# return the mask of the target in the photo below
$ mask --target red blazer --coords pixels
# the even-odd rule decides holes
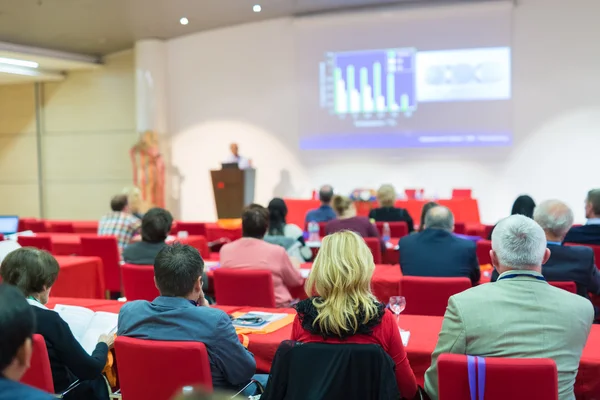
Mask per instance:
[[[292,331],[291,339],[297,341],[305,343],[312,343],[316,342],[325,343],[345,343],[368,344],[379,344],[384,350],[394,361],[396,365],[396,378],[399,390],[403,397],[408,398],[413,398],[417,392],[417,382],[408,360],[394,315],[387,309],[380,324],[374,327],[371,335],[357,334],[351,337],[344,339],[330,337],[325,339],[320,335],[311,334],[303,328],[297,315],[294,321]]]

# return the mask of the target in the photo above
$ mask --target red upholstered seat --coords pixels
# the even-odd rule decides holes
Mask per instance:
[[[480,400],[532,400],[537,399],[558,400],[557,368],[555,362],[549,359],[487,358],[477,357],[471,373],[474,378],[475,396],[471,395],[469,383],[468,361],[466,355],[448,354],[443,354],[438,357],[439,400],[463,400],[467,399]],[[484,382],[482,376],[486,377]]]
[[[405,189],[405,194],[407,199],[412,200],[416,199],[418,193],[421,198],[422,198],[424,193],[424,189]]]
[[[549,284],[556,287],[567,291],[574,294],[577,294],[577,288],[575,282],[571,281],[548,281]]]
[[[217,305],[240,306],[268,307],[272,308],[276,307],[272,275],[270,271],[266,270],[218,268],[214,272],[214,287]]]
[[[23,236],[19,236],[17,240],[19,244],[23,247],[32,247],[47,251],[51,253],[53,252],[53,245],[50,237],[45,237]]]
[[[34,334],[32,340],[33,349],[30,368],[26,372],[21,381],[23,383],[34,387],[49,393],[54,393],[54,386],[48,354],[46,344],[44,338],[38,334]]]
[[[74,227],[72,223],[70,222],[50,222],[49,225],[49,230],[50,232],[59,233],[75,233]]]
[[[154,281],[154,267],[151,265],[141,265],[125,264],[121,266],[121,276],[124,294],[128,301],[141,300],[153,301],[153,300],[160,295]]]
[[[176,234],[181,231],[188,232],[189,235],[202,236],[207,237],[206,223],[198,222],[185,222],[177,221],[176,225],[173,233]]]
[[[476,243],[476,252],[479,264],[481,265],[488,264],[492,264],[490,255],[490,251],[492,248],[492,242],[488,240],[481,240]]]
[[[376,264],[381,264],[382,262],[382,253],[381,242],[379,238],[367,237],[369,238],[364,238],[365,241],[372,253],[374,262]]]
[[[447,306],[449,297],[453,295],[461,292],[471,287],[471,281],[467,278],[449,278],[427,277],[403,276],[400,280],[400,294],[406,298],[406,303],[405,314],[435,316],[443,316]]]
[[[392,238],[401,238],[408,235],[408,227],[407,223],[402,221],[403,222],[388,222],[390,229],[390,233]],[[385,222],[376,222],[377,229],[382,236],[383,234],[383,229]]]
[[[319,225],[319,236],[322,238],[326,236],[326,228],[327,222],[320,222]]]
[[[34,232],[35,233],[42,233],[47,232],[45,221],[41,220],[26,220],[28,221],[24,221],[23,226],[24,230],[30,230]]]
[[[465,223],[457,222],[454,225],[454,233],[459,234],[466,234],[466,227]]]
[[[452,192],[452,199],[468,199],[472,198],[472,190],[470,189],[453,189]]]
[[[594,256],[595,264],[598,269],[600,269],[600,246],[596,245],[589,245],[570,243],[565,243],[565,245],[570,246],[583,246],[591,248],[594,252]]]
[[[205,344],[198,342],[174,342],[144,340],[118,336],[115,342],[115,353],[117,358],[118,374],[123,398],[129,400],[169,400],[185,386],[202,386],[207,390],[212,391],[212,381],[208,356]]]
[[[103,277],[105,282],[106,288],[109,292],[121,292],[120,260],[120,256],[116,238],[111,236],[103,236],[101,237],[81,237],[81,256],[92,256],[101,257],[103,264]]]

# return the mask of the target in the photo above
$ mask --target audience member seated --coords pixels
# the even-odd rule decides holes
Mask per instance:
[[[69,393],[68,399],[95,400],[105,400],[109,398],[107,387],[102,372],[106,363],[109,349],[113,344],[114,340],[113,336],[100,335],[97,346],[91,355],[87,354],[75,338],[69,326],[56,312],[49,310],[46,306],[51,288],[58,276],[59,266],[56,260],[48,252],[32,248],[24,247],[16,250],[9,254],[3,261],[0,268],[0,275],[4,282],[18,287],[23,292],[32,308],[37,321],[35,332],[43,336],[46,341],[55,389],[57,393],[62,392],[78,379],[83,382]]]
[[[452,213],[448,208],[441,206],[430,208],[425,217],[424,230],[417,234],[404,237],[399,241],[400,255],[400,267],[404,275],[411,276],[438,277],[469,277],[473,285],[478,284],[480,277],[480,267],[477,259],[475,242],[453,236],[454,218]]]
[[[119,249],[121,253],[125,247],[138,232],[140,228],[141,222],[139,219],[130,213],[128,205],[128,199],[126,195],[116,195],[111,201],[111,206],[112,212],[101,218],[98,227],[98,235],[103,236],[112,236],[116,237]]]
[[[264,237],[267,242],[283,246],[287,251],[290,256],[294,257],[300,262],[309,261],[312,257],[312,252],[310,248],[306,246],[303,235],[304,233],[302,229],[296,225],[286,223],[286,218],[288,211],[287,207],[283,199],[279,198],[273,198],[268,206],[269,220],[268,234]],[[288,239],[284,242],[281,242],[280,239]]]
[[[536,208],[533,216],[535,221],[543,228],[547,241],[547,247],[550,251],[550,256],[548,260],[542,267],[542,273],[548,281],[574,281],[577,286],[577,293],[581,296],[589,298],[588,292],[595,294],[600,294],[600,274],[594,263],[594,254],[591,248],[580,246],[563,246],[562,242],[566,234],[573,224],[573,211],[564,203],[557,200],[550,200],[542,203]],[[491,278],[494,283],[498,278],[498,272],[494,271]]]
[[[521,215],[513,215],[499,222],[493,233],[491,258],[500,275],[498,282],[475,287],[450,297],[436,348],[432,356],[432,364],[425,374],[425,388],[432,400],[438,399],[437,360],[440,354],[445,353],[476,355],[484,357],[548,358],[555,360],[558,372],[559,400],[575,399],[573,388],[582,352],[592,325],[594,313],[591,303],[585,299],[549,285],[541,274],[542,266],[550,256],[550,252],[546,247],[546,238],[542,229],[534,220]]]
[[[363,237],[375,237],[379,238],[379,233],[375,225],[371,223],[367,217],[361,217],[356,215],[356,209],[353,201],[344,196],[334,196],[332,203],[339,219],[328,222],[325,229],[327,234],[335,233],[344,230],[349,230],[357,233]]]
[[[600,245],[600,189],[595,189],[588,192],[585,207],[587,221],[586,225],[574,227],[572,227],[565,237],[564,241],[568,243],[574,243],[594,245]]]
[[[126,263],[140,265],[153,265],[157,254],[166,246],[165,242],[171,229],[173,218],[170,212],[161,208],[152,208],[143,216],[141,224],[141,241],[131,243],[126,246],[123,252],[123,258]]]
[[[308,299],[300,301],[295,307],[298,313],[293,323],[291,340],[307,343],[323,342],[335,343],[378,344],[389,354],[396,364],[396,378],[399,390],[404,398],[413,398],[417,392],[417,384],[403,345],[395,317],[389,310],[372,295],[370,288],[370,282],[375,269],[372,254],[362,238],[354,232],[343,231],[325,237],[305,286]]]
[[[263,240],[268,228],[269,214],[266,208],[256,204],[252,204],[245,209],[242,216],[242,238],[223,246],[220,251],[220,268],[251,269],[269,270],[272,272],[275,297],[277,307],[288,307],[292,301],[292,297],[288,288],[301,286],[304,281],[298,269],[293,264],[285,249],[280,246],[269,243]]]
[[[406,209],[394,207],[396,199],[396,193],[394,187],[390,185],[382,185],[377,192],[377,199],[379,203],[379,208],[372,209],[369,214],[369,219],[373,219],[377,222],[406,222],[407,224],[409,233],[413,233],[414,229],[412,218]]]
[[[434,202],[429,202],[425,204],[424,203],[422,210],[421,209],[420,223],[418,231],[420,232],[424,230],[425,228],[425,218],[427,214],[428,211],[432,208],[439,206],[440,205]]]
[[[525,195],[521,195],[514,201],[511,212],[511,215],[523,215],[529,218],[533,218],[534,211],[536,204],[532,197]],[[492,235],[494,227],[490,232],[488,236],[488,240],[491,240]]]
[[[336,214],[330,205],[334,194],[333,189],[330,185],[326,185],[321,187],[319,193],[319,199],[321,202],[321,206],[317,209],[311,210],[307,212],[305,219],[305,223],[314,222],[327,222],[336,218]]]
[[[249,382],[255,372],[256,364],[253,356],[240,342],[229,317],[225,312],[209,307],[202,290],[202,275],[204,263],[198,251],[190,246],[177,244],[166,246],[157,255],[154,265],[155,283],[161,295],[151,302],[141,300],[125,303],[119,312],[118,335],[141,339],[163,341],[197,341],[205,344],[208,352],[213,383],[214,387],[236,390]],[[169,369],[175,366],[164,366]]]
[[[3,332],[0,336],[0,400],[14,400],[18,399],[35,400],[52,400],[53,396],[23,384],[18,383],[29,367],[32,354],[32,336],[35,332],[35,317],[33,311],[19,290],[7,284],[0,284],[0,332]]]

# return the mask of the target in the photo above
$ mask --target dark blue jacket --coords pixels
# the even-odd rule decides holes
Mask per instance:
[[[409,276],[438,277],[469,277],[474,285],[480,281],[480,269],[476,254],[476,247],[475,242],[456,237],[450,232],[440,229],[426,229],[422,232],[404,237],[399,241],[400,263],[402,274]]]
[[[567,234],[564,240],[565,243],[574,243],[583,244],[600,245],[600,225],[593,224],[591,225],[587,225],[572,227]]]

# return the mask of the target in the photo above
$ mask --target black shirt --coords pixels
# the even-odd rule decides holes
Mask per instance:
[[[32,306],[35,314],[37,323],[36,332],[44,337],[48,352],[54,384],[55,392],[62,392],[71,384],[78,379],[84,381],[98,378],[105,366],[108,353],[108,346],[104,343],[98,343],[91,356],[83,349],[72,333],[67,323],[54,311]]]
[[[373,219],[377,222],[406,222],[407,224],[409,233],[414,232],[414,225],[413,220],[407,210],[402,208],[388,207],[382,207],[380,208],[372,209],[369,214],[369,219]]]

